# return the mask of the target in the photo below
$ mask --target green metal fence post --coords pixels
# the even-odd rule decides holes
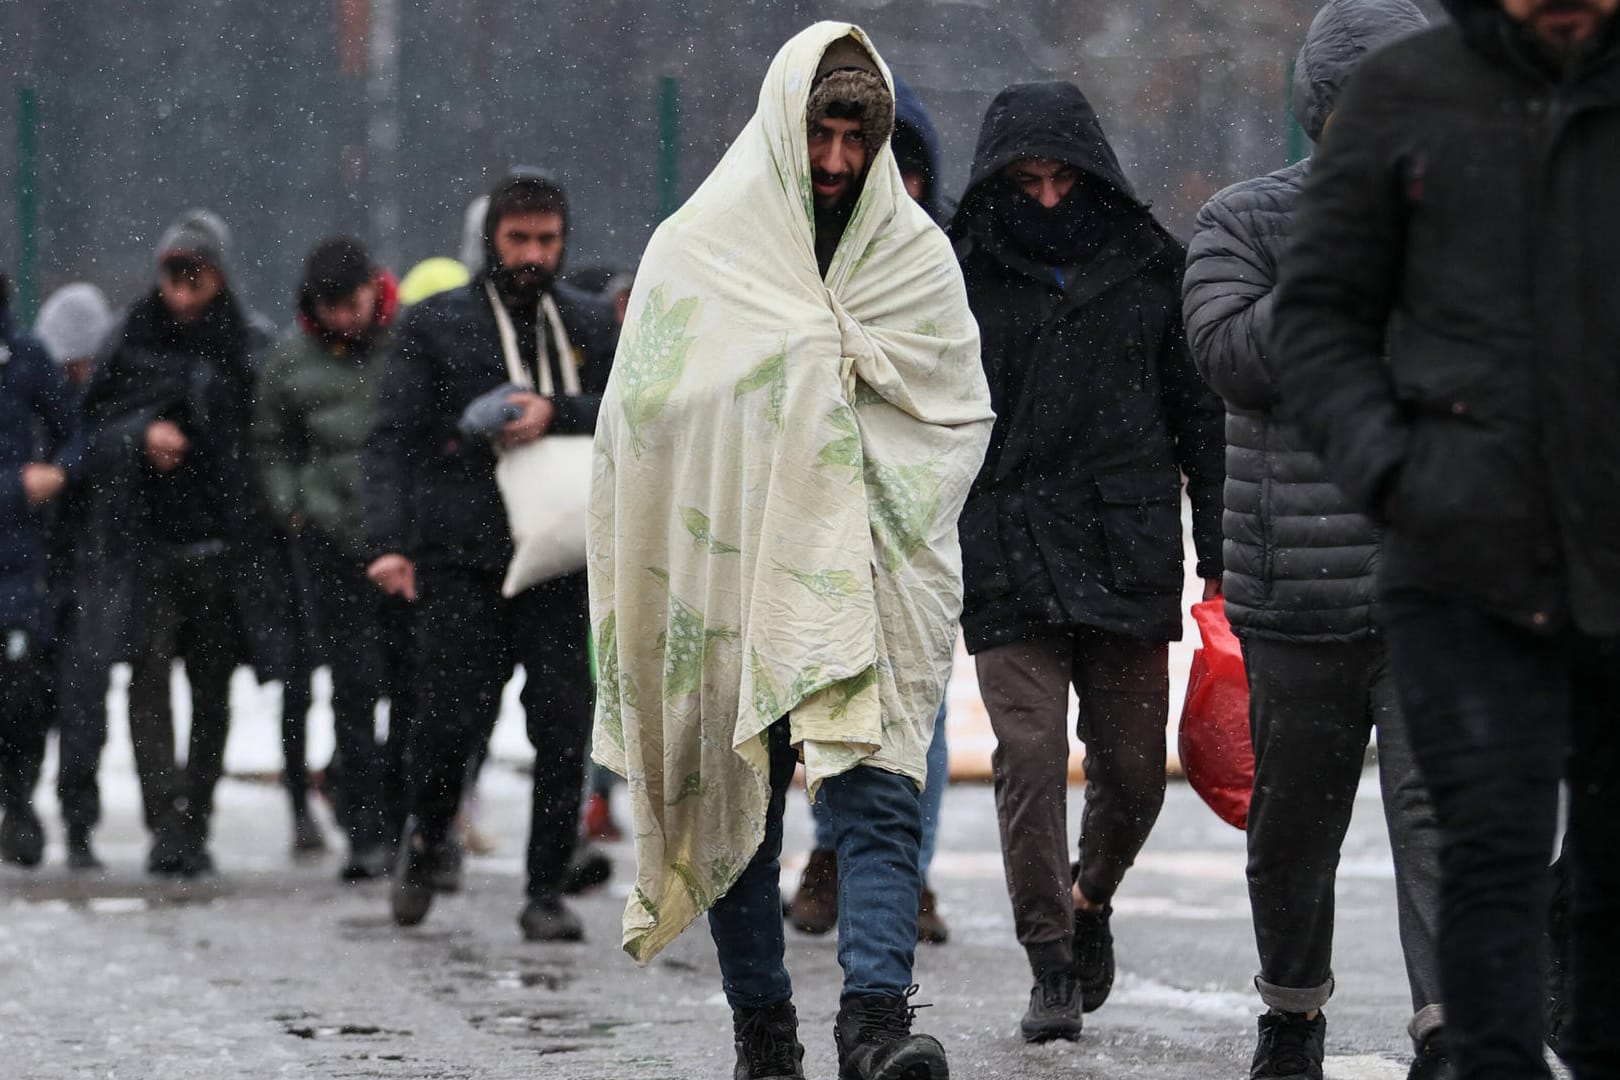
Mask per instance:
[[[670,75],[659,78],[658,99],[658,197],[657,220],[661,221],[671,215],[677,208],[678,173],[680,152],[679,137],[678,80]]]
[[[18,90],[16,204],[18,239],[18,256],[15,271],[15,311],[21,324],[31,323],[34,317],[37,291],[38,223],[38,93],[32,86],[20,86]]]

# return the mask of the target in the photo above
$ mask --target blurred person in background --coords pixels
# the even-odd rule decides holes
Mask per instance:
[[[39,511],[61,497],[75,468],[79,419],[69,383],[39,340],[13,324],[8,280],[0,274],[0,860],[26,867],[36,866],[43,858],[44,832],[32,803],[51,719],[48,685],[53,661],[51,620],[47,605],[48,538]]]

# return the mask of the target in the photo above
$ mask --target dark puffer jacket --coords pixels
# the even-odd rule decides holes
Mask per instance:
[[[392,337],[379,387],[373,427],[362,454],[365,536],[370,556],[400,553],[421,564],[503,572],[513,555],[508,519],[495,478],[495,455],[488,441],[466,438],[456,428],[462,413],[472,400],[509,381],[498,330],[485,288],[486,270],[467,286],[435,295],[409,309]],[[610,303],[559,281],[552,290],[565,329],[579,359],[580,395],[556,394],[552,434],[592,434],[612,362],[617,333]]]
[[[1184,315],[1194,363],[1226,403],[1226,452],[1224,576],[1227,615],[1238,633],[1313,643],[1346,642],[1372,633],[1378,536],[1376,527],[1331,483],[1326,468],[1291,421],[1280,415],[1268,339],[1278,266],[1309,167],[1308,160],[1222,190],[1201,209],[1190,246],[1184,288]],[[1350,70],[1371,50],[1424,28],[1426,20],[1410,0],[1333,0],[1316,15],[1295,65],[1295,116],[1313,141],[1319,138]]]
[[[1366,60],[1347,89],[1315,160],[1275,303],[1273,340],[1284,399],[1358,508],[1388,516],[1380,570],[1381,591],[1420,590],[1545,633],[1573,625],[1592,636],[1620,634],[1620,309],[1620,206],[1613,187],[1620,170],[1620,26],[1566,71],[1551,60],[1531,30],[1510,21],[1495,0],[1448,0],[1456,21],[1393,45]]]
[[[1154,641],[1180,637],[1183,552],[1180,497],[1182,473],[1187,475],[1200,577],[1220,576],[1221,406],[1187,356],[1179,305],[1184,251],[1135,198],[1088,102],[1072,84],[1016,85],[998,95],[984,121],[968,190],[950,229],[962,264],[969,302],[981,328],[982,356],[997,416],[984,466],[969,495],[960,523],[965,579],[964,633],[973,651],[1084,626]],[[1088,175],[1085,192],[1106,219],[1104,239],[1066,271],[1043,265],[1014,248],[997,223],[994,202],[1007,196],[1000,170],[1023,157],[1068,162]]]

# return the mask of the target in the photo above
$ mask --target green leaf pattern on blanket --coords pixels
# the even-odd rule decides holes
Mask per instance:
[[[652,291],[641,311],[636,327],[618,363],[623,389],[622,397],[625,420],[633,446],[638,454],[647,446],[642,431],[665,407],[684,370],[689,351],[696,339],[685,334],[698,308],[698,300],[693,296],[669,304],[661,285]]]
[[[617,652],[616,633],[616,613],[610,611],[598,627],[596,635],[597,691],[602,728],[612,742],[621,750],[625,748],[623,728],[623,704],[620,685],[621,673]]]
[[[860,470],[863,462],[863,454],[857,422],[852,409],[843,405],[829,413],[826,420],[838,433],[839,437],[828,443],[819,452],[818,459],[824,464],[847,467]]]
[[[841,610],[844,602],[862,591],[860,579],[853,572],[845,570],[831,570],[809,571],[796,569],[777,563],[774,567],[777,571],[790,577],[814,595],[830,604],[836,610]]]
[[[871,505],[873,530],[879,540],[889,570],[896,570],[907,563],[926,545],[938,515],[942,482],[933,463],[896,468],[868,457],[864,465],[864,474]]]
[[[779,691],[762,656],[756,648],[750,650],[750,663],[753,686],[753,704],[756,715],[771,722],[780,717],[784,712]]]
[[[739,553],[741,549],[716,538],[713,534],[709,517],[696,507],[684,507],[681,511],[681,517],[686,528],[696,540],[707,545],[711,554],[718,555]]]
[[[708,628],[700,611],[671,594],[667,630],[660,636],[659,645],[664,650],[663,695],[665,701],[673,701],[697,691],[702,683],[705,660],[709,646],[717,640],[735,640],[739,635],[736,630],[722,627]]]
[[[875,666],[836,684],[831,689],[833,700],[829,716],[835,720],[841,720],[847,717],[848,709],[856,698],[876,684],[879,675]]]
[[[703,789],[702,777],[700,770],[695,770],[685,776],[674,798],[669,800],[669,805],[676,805],[687,799],[700,795]]]
[[[778,351],[765,358],[736,383],[733,398],[738,399],[762,389],[768,389],[768,415],[775,426],[781,429],[787,386],[787,355],[785,339]]]

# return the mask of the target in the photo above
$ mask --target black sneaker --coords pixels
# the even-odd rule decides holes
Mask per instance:
[[[1307,1019],[1304,1013],[1289,1013],[1272,1010],[1258,1018],[1258,1043],[1251,1068],[1251,1080],[1322,1080],[1325,1033],[1325,1017],[1320,1011],[1314,1019]]]
[[[414,926],[420,924],[429,912],[435,895],[433,854],[423,846],[420,838],[413,833],[401,844],[393,875],[390,902],[393,921],[400,926]]]
[[[0,825],[0,860],[24,867],[32,868],[38,865],[43,857],[44,835],[41,823],[30,806],[14,806],[6,811]]]
[[[1446,1052],[1443,1029],[1432,1033],[1420,1046],[1409,1070],[1407,1080],[1451,1080],[1455,1075],[1455,1070]]]
[[[1078,983],[1071,969],[1059,969],[1048,974],[1033,985],[1028,1009],[1020,1022],[1020,1031],[1026,1042],[1039,1043],[1057,1039],[1078,1040],[1082,1031],[1082,1017]]]
[[[917,1007],[908,1004],[908,998],[918,989],[913,985],[904,996],[864,996],[845,999],[840,1006],[835,1025],[835,1036],[841,1080],[948,1080],[949,1071],[943,1047],[935,1037],[911,1033],[911,1024]]]
[[[577,942],[584,939],[583,926],[579,919],[555,893],[544,893],[530,898],[519,916],[519,924],[525,940],[533,942]]]
[[[327,850],[327,843],[317,822],[306,805],[295,805],[293,812],[293,835],[291,843],[292,854],[297,858],[314,857],[324,854]]]
[[[179,824],[171,821],[160,825],[154,833],[146,862],[146,871],[150,875],[176,877],[184,875],[190,853],[187,841]]]
[[[67,837],[67,864],[70,869],[89,871],[105,869],[104,865],[96,856],[91,845],[91,830],[84,826],[75,825],[68,828]]]
[[[802,1063],[804,1049],[797,1039],[797,1014],[790,1001],[776,1005],[753,1009],[733,1010],[734,1036],[737,1057],[733,1080],[804,1080]]]
[[[1073,972],[1079,984],[1082,1009],[1086,1012],[1093,1012],[1105,1003],[1111,991],[1115,976],[1114,942],[1110,925],[1112,907],[1105,907],[1099,912],[1089,912],[1078,909],[1074,911],[1075,927],[1073,942]]]
[[[609,856],[596,847],[582,844],[575,850],[568,863],[561,887],[564,895],[576,895],[607,882],[612,876],[612,862]]]
[[[387,875],[392,857],[384,844],[367,844],[354,846],[348,859],[340,870],[339,879],[345,882],[357,882],[376,879]]]

